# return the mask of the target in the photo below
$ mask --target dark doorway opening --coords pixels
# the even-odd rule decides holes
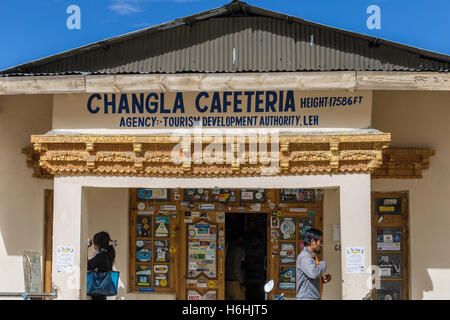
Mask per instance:
[[[226,247],[229,248],[229,242],[233,233],[238,233],[243,235],[243,247],[245,254],[245,260],[242,264],[242,270],[244,270],[245,280],[245,300],[264,300],[264,285],[266,281],[267,229],[267,214],[253,213],[226,213]],[[227,296],[227,291],[224,295]]]

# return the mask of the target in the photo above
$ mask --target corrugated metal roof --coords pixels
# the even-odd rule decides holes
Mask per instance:
[[[251,6],[238,1],[225,6],[142,30],[109,39],[0,72],[5,75],[40,75],[88,73],[110,74],[131,73],[244,72],[324,71],[343,71],[348,70],[371,71],[449,71],[450,56],[435,53],[359,34],[325,26],[282,14]]]

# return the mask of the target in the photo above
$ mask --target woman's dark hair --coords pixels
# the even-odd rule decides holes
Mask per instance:
[[[100,249],[105,249],[108,256],[110,268],[111,270],[115,257],[115,250],[111,243],[111,239],[109,234],[107,232],[103,231],[95,234],[93,238],[93,243],[99,246]]]
[[[317,242],[322,236],[323,234],[320,230],[316,229],[310,229],[308,230],[307,230],[304,236],[304,246],[310,246],[311,244],[311,240],[313,240]]]

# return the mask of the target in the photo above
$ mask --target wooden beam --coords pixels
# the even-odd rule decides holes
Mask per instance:
[[[357,72],[356,81],[356,87],[361,90],[365,89],[374,90],[424,90],[428,91],[431,90],[446,91],[450,90],[450,73],[426,72]]]
[[[285,72],[261,73],[163,74],[117,75],[83,75],[0,77],[0,95],[29,94],[78,93],[107,92],[171,91],[187,92],[204,91],[247,90],[328,90],[428,90],[450,91],[450,73],[428,72],[372,72],[340,71],[338,72]]]

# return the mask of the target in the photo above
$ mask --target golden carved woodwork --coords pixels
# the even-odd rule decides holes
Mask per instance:
[[[422,178],[422,169],[429,169],[429,158],[435,154],[435,150],[429,149],[413,149],[389,148],[382,153],[382,165],[372,173],[372,178],[394,178],[398,179],[407,178],[411,179],[416,178]]]
[[[390,134],[385,133],[377,134],[349,134],[335,135],[329,134],[291,135],[247,137],[240,136],[217,139],[213,137],[193,137],[110,135],[42,135],[30,137],[35,152],[27,151],[27,161],[35,170],[34,176],[50,177],[56,175],[97,175],[173,177],[227,177],[273,175],[304,175],[362,173],[373,173],[381,164],[383,158],[382,151],[387,149],[390,141]],[[177,157],[175,162],[173,156]]]

